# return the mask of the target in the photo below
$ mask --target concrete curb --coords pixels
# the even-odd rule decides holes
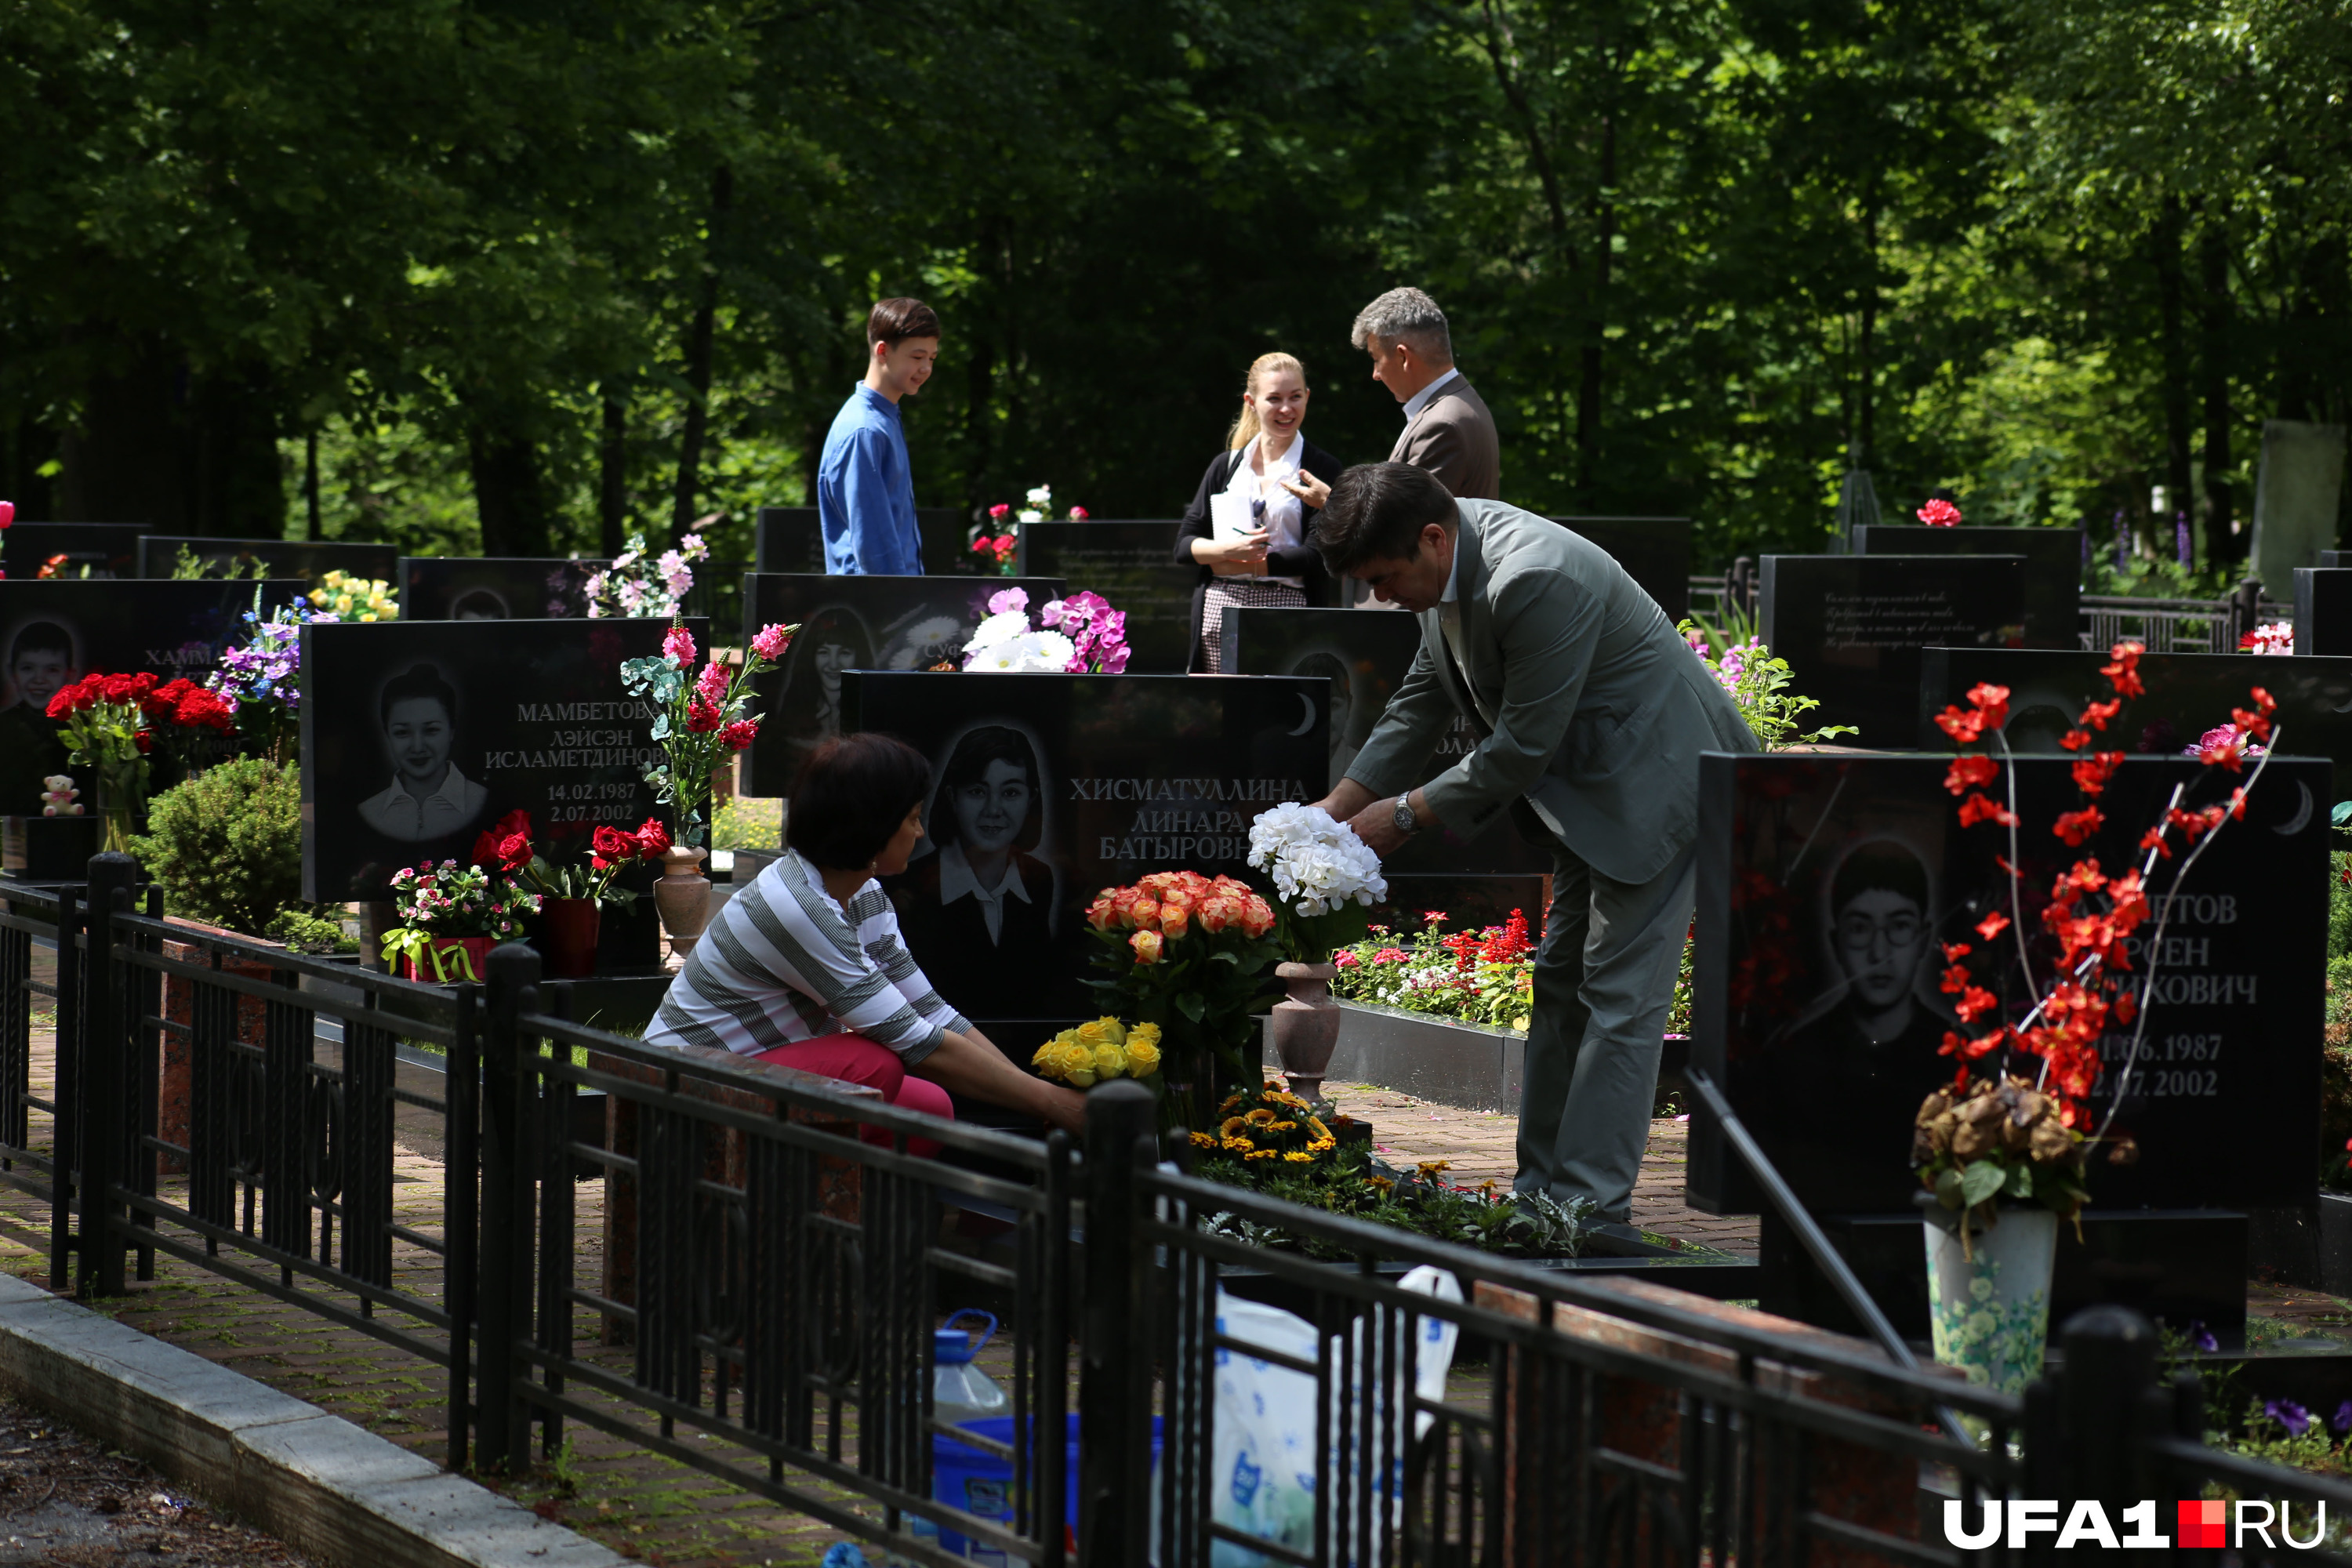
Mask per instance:
[[[131,1453],[302,1550],[342,1568],[622,1568],[626,1559],[345,1420],[12,1277],[0,1274],[0,1384],[11,1395],[47,1409],[94,1437]]]

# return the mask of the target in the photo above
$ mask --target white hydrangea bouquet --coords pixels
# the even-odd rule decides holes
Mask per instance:
[[[1277,937],[1291,963],[1323,963],[1332,952],[1365,938],[1370,908],[1388,894],[1377,854],[1349,827],[1318,807],[1286,802],[1262,814],[1251,825],[1248,865],[1271,876],[1276,893]]]

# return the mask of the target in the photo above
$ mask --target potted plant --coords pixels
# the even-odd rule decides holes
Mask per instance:
[[[594,828],[588,860],[555,865],[534,848],[520,873],[539,896],[550,978],[585,978],[593,974],[601,931],[601,909],[605,905],[633,903],[635,893],[612,885],[622,868],[639,860],[658,860],[670,847],[668,833],[657,818],[649,818],[632,833],[604,826]],[[529,835],[528,816],[518,811],[524,834]],[[484,844],[477,843],[476,858],[482,859]]]
[[[1316,806],[1286,803],[1260,815],[1251,825],[1248,864],[1271,877],[1276,889],[1276,935],[1286,958],[1275,971],[1289,994],[1274,1006],[1269,1029],[1292,1092],[1322,1110],[1321,1084],[1338,1040],[1340,1013],[1329,992],[1338,972],[1331,962],[1333,952],[1366,937],[1370,906],[1388,892],[1377,855],[1348,826]]]
[[[1920,1176],[1936,1355],[1978,1382],[2014,1393],[2041,1373],[2059,1217],[2074,1218],[2087,1200],[2085,1171],[2095,1149],[2118,1165],[2138,1158],[2135,1141],[2112,1130],[2139,1058],[2163,942],[2182,887],[2225,821],[2242,816],[2248,790],[2267,763],[2274,700],[2259,686],[2229,724],[2207,732],[2193,752],[2217,779],[2256,759],[2254,773],[2222,801],[2193,805],[2181,789],[2137,841],[2140,861],[2111,875],[2092,857],[2076,858],[2058,877],[2038,921],[2045,939],[2028,942],[2013,766],[1969,747],[1997,740],[2008,718],[2008,689],[1981,683],[1936,721],[1961,749],[1944,778],[1962,829],[1987,826],[2007,834],[2008,911],[1991,910],[1973,928],[1982,943],[1946,942],[1941,988],[1975,1038],[1948,1030],[1941,1049],[1958,1063],[1952,1083],[1927,1095],[1915,1120],[1914,1165]],[[2072,770],[2081,805],[2057,816],[2049,830],[2071,849],[2084,847],[2106,826],[2100,800],[2126,756],[2096,749],[2098,735],[2143,689],[2137,668],[2143,646],[2126,641],[2111,649],[2110,698],[2087,703],[2060,743],[2077,756]],[[2109,1035],[2133,1030],[2105,1121],[2092,1129],[2088,1099],[2101,1081]],[[2012,1023],[1995,992],[2013,952],[2025,1009]],[[2168,889],[2153,896],[2147,883],[2160,860],[2180,859]],[[2005,777],[2005,799],[1984,793]],[[2035,981],[2037,945],[2046,964]]]
[[[674,619],[658,655],[624,662],[622,680],[629,694],[648,698],[658,709],[650,736],[662,749],[664,761],[646,768],[645,776],[659,802],[671,807],[674,826],[654,896],[674,954],[683,959],[709,921],[710,884],[698,868],[707,851],[712,773],[725,755],[751,744],[760,719],[750,711],[752,680],[775,666],[799,627],[772,624],[753,637],[740,666],[732,669],[714,658],[693,674],[697,647],[682,622]]]
[[[538,912],[540,899],[510,879],[530,859],[527,837],[513,831],[515,813],[490,832],[506,828],[493,866],[460,865],[454,858],[395,871],[390,881],[399,925],[383,932],[382,955],[387,963],[398,956],[403,978],[442,984],[484,980],[488,952],[500,942],[518,939],[522,933],[521,916]]]
[[[1215,1085],[1256,1081],[1255,1063],[1243,1059],[1256,1028],[1252,1016],[1275,999],[1259,976],[1280,954],[1271,934],[1276,917],[1262,897],[1236,879],[1184,870],[1151,874],[1130,887],[1104,889],[1087,909],[1087,921],[1101,946],[1094,962],[1107,977],[1088,982],[1119,1014],[1158,1027],[1162,1057],[1174,1057],[1181,1078],[1160,1101],[1163,1123],[1174,1117],[1193,1127],[1222,1095]]]

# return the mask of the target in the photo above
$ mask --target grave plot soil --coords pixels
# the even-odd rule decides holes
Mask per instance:
[[[0,1568],[40,1564],[47,1568],[310,1568],[316,1561],[210,1507],[136,1459],[115,1452],[27,1406],[0,1398]]]

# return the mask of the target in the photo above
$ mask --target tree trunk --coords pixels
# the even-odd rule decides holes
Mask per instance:
[[[306,510],[306,537],[312,542],[323,541],[319,463],[319,434],[314,428],[306,433],[303,490]]]
[[[1613,114],[1603,116],[1599,185],[1589,209],[1594,234],[1578,401],[1579,493],[1584,506],[1596,510],[1599,455],[1603,419],[1604,353],[1616,214],[1613,194],[1616,177],[1616,130]]]
[[[625,484],[625,443],[627,421],[627,382],[617,377],[605,383],[602,395],[602,423],[599,449],[599,541],[602,552],[608,559],[619,556],[624,547],[626,505]]]
[[[688,333],[686,368],[688,394],[682,435],[673,510],[673,538],[688,533],[698,514],[699,465],[708,430],[708,404],[712,374],[713,337],[719,281],[719,257],[731,203],[731,167],[722,164],[713,175],[712,204],[698,303]]]
[[[2167,486],[2170,507],[2179,511],[2193,505],[2189,358],[2184,326],[2184,285],[2181,253],[2184,226],[2181,205],[2178,195],[2165,197],[2152,237],[2153,258],[2158,280],[2160,358],[2163,369],[2162,396],[2167,436]],[[2166,531],[2171,519],[2157,519],[2159,536]]]
[[[512,432],[477,423],[467,429],[469,466],[481,531],[481,553],[491,557],[543,555],[550,550],[547,509],[538,455],[533,442]]]
[[[2202,336],[2201,363],[2205,427],[2204,481],[2207,539],[2215,562],[2242,562],[2249,556],[2252,528],[2240,532],[2234,521],[2232,489],[2225,474],[2231,465],[2230,363],[2231,322],[2225,208],[2209,216],[2201,227],[2200,246]],[[2271,585],[2273,594],[2284,585]]]

